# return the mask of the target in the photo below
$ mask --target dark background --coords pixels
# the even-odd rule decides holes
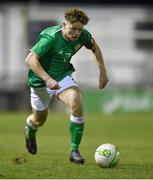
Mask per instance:
[[[153,5],[153,0],[113,0],[115,1],[111,0],[1,0],[0,3],[16,3],[14,2],[19,3],[31,3],[29,2],[34,3],[71,3],[92,4],[103,4],[107,5],[111,4],[116,5],[126,5],[124,4],[131,5]]]

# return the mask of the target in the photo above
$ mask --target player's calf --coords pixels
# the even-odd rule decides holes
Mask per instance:
[[[37,153],[37,149],[36,136],[36,129],[35,131],[31,129],[29,129],[31,128],[27,126],[29,125],[25,126],[25,141],[27,150],[32,154],[36,154]]]
[[[25,141],[27,150],[32,154],[36,154],[37,153],[37,149],[36,136],[37,128],[35,128],[32,124],[32,122],[30,118],[31,117],[30,115],[27,119],[27,125],[25,127],[25,131],[24,129],[25,133]]]
[[[79,150],[77,149],[79,149],[79,145],[80,145],[83,134],[84,128],[84,121],[83,117],[76,117],[72,115],[71,114],[70,123],[71,141],[71,151],[69,160],[72,162],[73,162],[77,164],[83,164],[85,161],[80,154]]]

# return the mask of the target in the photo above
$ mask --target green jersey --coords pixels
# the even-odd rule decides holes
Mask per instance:
[[[44,70],[54,79],[57,81],[61,80],[68,75],[72,74],[75,70],[73,66],[70,62],[72,56],[83,46],[84,46],[89,49],[91,49],[93,45],[93,40],[91,34],[85,29],[84,28],[79,38],[75,41],[69,41],[65,40],[62,34],[62,25],[58,25],[58,26],[49,27],[41,32],[37,40],[36,44],[32,47],[31,51],[35,53],[39,58],[39,61]],[[42,87],[46,86],[45,82],[39,77],[30,69],[28,75],[28,82],[29,86],[36,88]]]

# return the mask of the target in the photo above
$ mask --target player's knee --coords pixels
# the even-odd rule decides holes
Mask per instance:
[[[35,126],[38,127],[44,126],[43,125],[45,122],[47,118],[48,117],[44,117],[40,116],[42,117],[35,117],[35,121],[33,122],[35,122]]]
[[[39,127],[43,125],[47,119],[48,110],[47,112],[47,110],[41,111],[39,111],[33,110],[33,122],[36,127]]]
[[[73,100],[73,102],[71,106],[71,114],[75,116],[83,116],[83,106],[81,101],[76,98]]]
[[[35,121],[35,125],[37,128],[43,126],[43,125],[45,121],[41,121],[43,120],[39,121]]]
[[[82,105],[76,105],[72,106],[71,110],[71,114],[75,116],[83,116],[83,109]]]

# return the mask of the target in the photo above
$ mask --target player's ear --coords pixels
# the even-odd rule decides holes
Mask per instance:
[[[65,21],[62,23],[63,27],[67,26],[66,25],[66,22]]]

